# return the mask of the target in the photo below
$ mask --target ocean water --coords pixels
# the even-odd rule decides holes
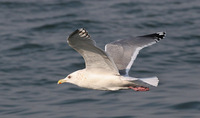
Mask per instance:
[[[148,118],[200,118],[200,19],[200,0],[167,0],[163,1],[159,0],[95,0],[1,0],[0,3],[0,105],[0,118]],[[68,84],[57,85],[57,81],[70,73],[79,69],[84,68],[84,61],[78,53],[68,46],[66,39],[69,34],[75,30],[82,27],[86,28],[99,47],[103,48],[106,43],[120,39],[162,31],[166,31],[167,35],[165,39],[150,47],[143,49],[138,56],[129,74],[135,77],[143,77],[158,76],[160,83],[157,88],[151,87],[149,92],[136,92],[131,90],[111,91],[102,91],[80,88],[74,85]]]

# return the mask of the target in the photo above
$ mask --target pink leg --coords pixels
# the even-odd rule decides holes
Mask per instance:
[[[143,86],[135,87],[129,86],[128,88],[132,89],[136,91],[149,91],[149,88],[147,87],[141,87]]]

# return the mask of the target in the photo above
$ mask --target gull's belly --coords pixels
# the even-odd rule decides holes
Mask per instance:
[[[83,78],[82,79],[79,84],[79,86],[87,88],[89,88],[101,90],[115,90],[124,89],[128,89],[128,88],[123,86],[128,83],[124,82],[126,81],[120,79],[120,76],[112,75],[95,74],[94,74],[88,74]]]

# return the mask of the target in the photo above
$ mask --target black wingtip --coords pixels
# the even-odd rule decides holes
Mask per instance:
[[[162,39],[165,38],[166,34],[166,32],[159,32],[155,33],[142,36],[139,37],[143,37],[152,38],[157,42],[158,42]]]
[[[90,39],[90,36],[85,28],[80,28],[79,31],[79,36],[82,37]]]
[[[155,36],[155,41],[158,42],[162,39],[165,38],[166,34],[166,32],[158,32],[154,34]]]
[[[78,29],[71,33],[69,36],[70,37],[76,34],[82,35],[80,34],[86,34],[87,37],[88,35],[88,33],[86,29],[85,28],[81,28],[79,29]]]

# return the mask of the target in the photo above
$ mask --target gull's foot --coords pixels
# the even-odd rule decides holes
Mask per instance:
[[[132,89],[136,91],[149,91],[149,88],[148,87],[138,86],[140,87],[135,87],[129,86],[128,88]]]

